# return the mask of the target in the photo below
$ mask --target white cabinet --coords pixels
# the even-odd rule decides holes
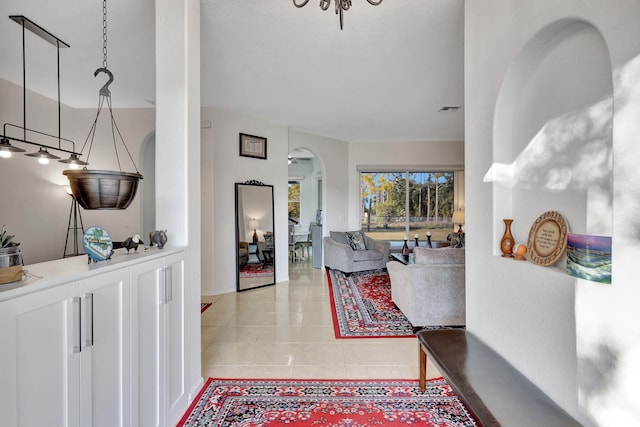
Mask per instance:
[[[128,271],[124,269],[91,278],[80,282],[81,313],[80,384],[80,412],[81,426],[102,427],[120,427],[129,426],[130,398],[130,366],[128,357],[130,340],[129,276]]]
[[[131,268],[131,298],[132,314],[131,323],[132,353],[132,397],[133,405],[131,425],[136,426],[161,426],[161,399],[162,391],[159,372],[162,361],[160,360],[162,343],[161,318],[161,299],[164,292],[160,275],[163,271],[164,263],[162,258],[137,265]]]
[[[77,302],[72,302],[78,295],[78,283],[75,282],[0,303],[0,421],[0,425],[25,427],[38,426],[79,426],[79,399],[80,363],[79,353],[73,353],[73,347],[79,338],[76,334],[79,315]]]
[[[186,293],[184,252],[174,250],[155,255],[125,258],[122,265],[87,266],[85,261],[60,260],[62,267],[52,273],[49,283],[45,279],[35,284],[35,288],[20,287],[4,292],[0,287],[0,427],[58,426],[81,427],[135,427],[175,425],[188,406],[186,363],[188,356],[185,340],[186,317],[185,310]],[[67,271],[72,272],[74,280],[64,281]],[[46,277],[35,264],[29,269]],[[83,269],[80,273],[73,272],[69,265]],[[59,278],[54,275],[63,270]]]
[[[125,271],[115,271],[84,281],[71,283],[0,303],[0,340],[2,347],[0,354],[2,378],[1,413],[8,418],[0,423],[9,426],[66,426],[97,427],[125,426],[125,415],[129,373],[122,355],[128,348],[128,308],[125,296],[129,279]]]
[[[151,261],[132,267],[131,271],[132,337],[132,346],[133,394],[134,408],[132,416],[132,426],[149,427],[176,425],[187,405],[185,354],[185,302],[184,257],[180,253],[165,258]]]
[[[166,401],[165,425],[174,427],[184,414],[185,409],[188,405],[187,377],[186,373],[187,347],[185,334],[186,330],[186,314],[185,261],[183,254],[177,254],[165,257],[165,267],[169,270],[166,277],[171,281],[170,299],[165,306],[164,320],[165,334],[165,340],[164,344],[166,383],[165,389]]]

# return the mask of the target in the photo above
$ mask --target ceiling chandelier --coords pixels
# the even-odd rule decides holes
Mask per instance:
[[[343,11],[347,11],[351,6],[351,0],[334,0],[335,4],[335,14],[339,15],[340,25],[341,31],[343,28]],[[326,11],[330,6],[332,0],[320,0],[320,8]],[[301,8],[305,6],[310,0],[304,0],[299,4],[294,0],[293,3],[296,7]],[[370,4],[376,6],[382,3],[383,0],[373,1],[375,0],[366,0]]]

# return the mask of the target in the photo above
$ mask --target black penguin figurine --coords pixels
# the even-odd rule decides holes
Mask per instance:
[[[139,238],[141,237],[137,234],[133,236],[126,238],[123,243],[123,247],[127,249],[127,253],[128,252],[132,249],[137,250],[139,244],[144,244],[144,242]]]

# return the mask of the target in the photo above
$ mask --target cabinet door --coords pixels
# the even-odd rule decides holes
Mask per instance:
[[[165,374],[160,370],[164,363],[164,332],[163,319],[161,311],[161,298],[164,294],[164,288],[161,294],[161,273],[163,273],[164,261],[160,258],[131,267],[131,285],[130,289],[131,299],[131,370],[132,390],[131,425],[139,427],[154,427],[163,425],[164,409],[163,401],[165,395],[164,380]]]
[[[80,301],[77,297],[78,283],[74,282],[0,303],[0,399],[0,425],[9,427],[56,426],[79,427],[79,353],[73,351],[79,349],[80,331]]]
[[[181,418],[185,409],[188,405],[188,395],[186,391],[186,359],[185,352],[186,348],[185,337],[186,322],[185,311],[185,262],[183,254],[176,254],[165,258],[165,277],[169,294],[166,302],[163,306],[165,331],[165,367],[163,371],[167,374],[166,391],[167,411],[165,418],[167,421],[166,425],[174,426]]]
[[[81,381],[80,410],[82,427],[122,427],[129,426],[130,397],[129,334],[129,270],[123,269],[93,277],[80,283],[80,296],[82,300],[82,347],[80,355]]]

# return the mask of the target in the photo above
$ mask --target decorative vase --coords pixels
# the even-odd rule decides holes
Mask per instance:
[[[404,239],[404,244],[402,250],[402,255],[406,258],[404,259],[408,259],[409,255],[409,248],[407,244],[407,239]]]
[[[512,257],[513,248],[515,243],[515,241],[511,232],[511,225],[514,219],[503,219],[505,226],[505,230],[500,243],[500,248],[502,252],[502,257]]]

